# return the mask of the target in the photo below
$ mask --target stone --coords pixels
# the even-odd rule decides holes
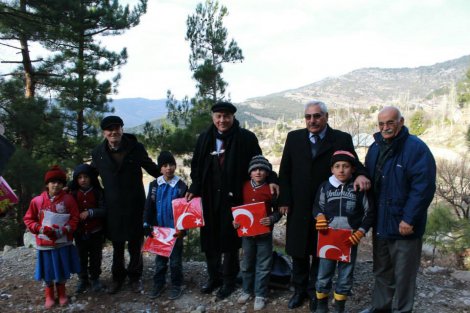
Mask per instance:
[[[470,282],[470,271],[453,271],[455,272],[451,273],[451,276],[461,281],[468,282]]]

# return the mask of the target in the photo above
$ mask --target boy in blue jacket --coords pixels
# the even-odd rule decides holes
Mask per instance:
[[[158,164],[161,168],[162,175],[150,183],[149,190],[145,205],[144,218],[144,232],[146,236],[151,236],[152,226],[157,226],[175,228],[172,206],[172,200],[183,197],[187,189],[187,185],[182,181],[180,177],[175,175],[176,166],[176,162],[172,154],[167,151],[162,151],[158,158]],[[179,298],[182,293],[182,285],[183,281],[182,264],[183,238],[184,232],[178,232],[175,245],[169,258],[160,255],[156,255],[155,262],[156,267],[154,278],[154,285],[150,297],[155,298],[159,297],[165,289],[167,268],[168,261],[170,262],[171,280],[172,285],[170,290],[169,299],[172,300]]]

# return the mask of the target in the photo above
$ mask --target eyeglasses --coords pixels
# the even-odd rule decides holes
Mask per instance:
[[[323,114],[321,113],[316,113],[314,114],[305,114],[304,116],[306,120],[309,120],[313,118],[313,119],[317,120],[323,117]]]
[[[378,125],[379,128],[383,128],[386,124],[387,127],[391,127],[395,125],[397,122],[398,121],[390,120],[389,121],[383,122],[379,122]]]

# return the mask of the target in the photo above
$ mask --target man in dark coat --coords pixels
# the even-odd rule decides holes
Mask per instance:
[[[286,141],[281,162],[279,174],[280,185],[279,208],[280,212],[287,215],[286,242],[286,252],[293,258],[293,283],[295,291],[287,306],[291,309],[301,306],[306,297],[310,297],[310,308],[313,312],[316,308],[315,284],[318,270],[318,260],[316,253],[317,234],[312,213],[314,199],[319,185],[331,175],[330,168],[330,161],[333,153],[338,150],[350,151],[357,158],[350,135],[341,131],[333,129],[328,125],[328,114],[326,105],[319,101],[311,101],[305,105],[305,114],[306,128],[289,132]],[[370,181],[364,176],[366,172],[362,164],[358,164],[356,174],[355,187],[364,190],[370,188]]]
[[[123,133],[123,120],[117,116],[109,116],[102,119],[101,126],[105,140],[92,151],[92,165],[96,167],[101,177],[105,192],[105,201],[108,208],[106,218],[106,235],[113,243],[113,262],[112,266],[113,284],[109,291],[112,295],[120,290],[125,279],[128,275],[133,292],[140,292],[142,288],[141,278],[143,270],[143,261],[141,251],[143,236],[143,215],[145,200],[145,193],[142,178],[142,167],[153,177],[159,177],[159,167],[151,160],[142,144],[138,142],[135,136],[131,134]],[[125,269],[124,249],[127,240],[130,259],[129,266]]]
[[[223,299],[229,296],[235,289],[235,280],[239,270],[239,249],[241,245],[241,241],[232,225],[233,218],[231,211],[231,207],[243,204],[242,190],[243,182],[249,179],[248,166],[250,161],[253,156],[262,154],[255,134],[239,126],[239,122],[233,117],[237,107],[228,102],[219,102],[211,107],[213,124],[204,132],[198,138],[191,165],[191,172],[192,184],[185,198],[189,200],[196,196],[202,196],[205,226],[201,228],[201,243],[202,251],[205,252],[209,279],[202,287],[201,292],[210,293],[222,284],[217,294],[218,299]],[[223,255],[223,264],[221,260]]]

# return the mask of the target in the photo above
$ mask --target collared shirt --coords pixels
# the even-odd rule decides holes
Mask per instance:
[[[319,133],[315,135],[318,135],[320,138],[320,140],[323,140],[326,135],[326,133],[327,127],[326,127]],[[309,133],[309,138],[312,143],[316,143],[316,141],[315,137],[313,133]]]

